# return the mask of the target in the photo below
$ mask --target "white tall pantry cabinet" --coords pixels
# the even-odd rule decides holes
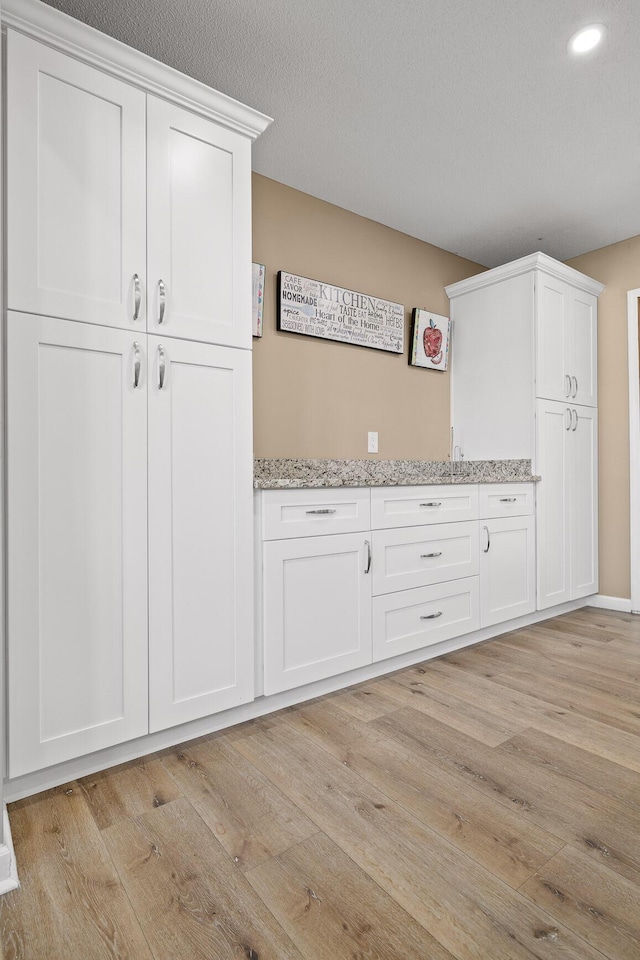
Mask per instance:
[[[447,287],[453,323],[453,357],[451,397],[454,447],[465,459],[532,459],[533,472],[542,476],[536,487],[537,609],[598,593],[597,399],[597,299],[604,285],[539,252]]]
[[[6,298],[9,776],[13,778],[253,700],[250,147],[269,119],[32,0],[2,4],[7,34],[7,279]]]

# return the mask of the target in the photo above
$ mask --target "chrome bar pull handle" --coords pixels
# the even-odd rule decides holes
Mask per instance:
[[[164,350],[162,346],[158,346],[159,377],[158,382],[158,389],[160,390],[164,389],[166,369],[166,359]]]
[[[575,419],[574,424],[572,428],[572,432],[576,432],[578,425],[578,415],[577,410],[573,409],[572,413],[575,417]]]
[[[502,497],[504,498],[500,498],[500,502],[508,503],[512,503],[517,501],[517,497]]]
[[[426,554],[420,555],[421,560],[422,559],[429,558],[436,558],[441,556],[442,555],[442,551],[436,551],[438,552],[433,552]]]
[[[315,509],[307,510],[305,514],[314,515],[329,515],[334,514],[338,511],[335,509],[324,508],[322,509]]]
[[[133,388],[137,389],[140,383],[141,357],[140,346],[138,342],[134,342],[133,346],[134,366]]]
[[[565,398],[569,398],[571,395],[571,378],[569,374],[565,374],[566,386]]]
[[[422,620],[428,620],[437,618],[441,616],[442,616],[442,611],[437,611],[437,612],[427,615],[421,615],[420,618]]]
[[[159,300],[159,307],[158,324],[162,325],[164,321],[166,302],[166,288],[162,279],[158,280]]]
[[[136,272],[133,276],[134,290],[134,309],[132,318],[134,322],[138,321],[140,312],[141,300],[141,287],[139,275]]]
[[[571,429],[572,421],[572,412],[570,408],[566,408],[566,409],[565,413],[569,415],[569,422],[567,426],[566,421],[566,414],[565,417],[565,430],[568,430],[567,431]]]
[[[578,382],[577,377],[573,376],[572,378],[573,386],[572,394],[571,395],[573,399],[577,396],[578,388]]]
[[[419,506],[422,507],[438,507],[442,505],[442,502],[426,502],[424,503],[420,503]]]
[[[488,553],[490,549],[490,533],[488,527],[484,524],[483,528],[486,533],[487,537],[486,547],[485,547],[483,552]]]
[[[370,572],[372,563],[372,554],[371,545],[369,541],[365,539],[365,545],[367,548],[367,564],[363,573],[367,574]]]

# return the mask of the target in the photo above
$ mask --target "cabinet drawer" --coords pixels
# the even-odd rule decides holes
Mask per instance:
[[[374,598],[373,603],[373,654],[374,662],[435,644],[467,633],[479,628],[479,583],[478,576]]]
[[[486,519],[499,518],[513,516],[532,515],[534,506],[534,483],[506,483],[504,484],[484,484],[479,487],[479,501],[480,519]]]
[[[304,489],[268,491],[263,492],[263,535],[265,540],[273,540],[342,533],[362,532],[370,529],[370,492],[368,488],[337,488],[333,489]]]
[[[476,575],[479,568],[479,534],[477,521],[470,522],[435,524],[427,526],[376,531],[372,533],[373,555],[372,567],[374,596]]]
[[[385,488],[373,488],[371,492],[371,520],[373,529],[378,529],[448,522],[473,520],[478,518],[478,485],[427,485],[423,486]]]

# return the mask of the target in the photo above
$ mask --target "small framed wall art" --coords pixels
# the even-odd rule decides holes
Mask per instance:
[[[252,335],[255,337],[262,337],[263,322],[264,292],[266,269],[264,264],[252,263],[252,294],[253,324]]]
[[[412,322],[411,345],[409,359],[409,364],[425,368],[443,371],[447,369],[449,354],[451,323],[449,318],[435,314],[419,308],[414,308],[412,315]]]

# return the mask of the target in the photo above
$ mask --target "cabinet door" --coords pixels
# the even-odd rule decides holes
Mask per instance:
[[[7,303],[10,309],[130,329],[145,329],[144,300],[146,244],[145,193],[145,96],[141,91],[9,29],[7,40],[7,173],[11,188],[7,195],[8,263]]]
[[[372,661],[370,561],[369,544],[362,534],[339,535],[264,543],[264,644],[265,694],[272,694],[354,669]]]
[[[598,589],[598,495],[597,472],[597,410],[587,407],[573,407],[572,412],[572,426],[570,437],[572,451],[571,514],[571,598],[575,599],[597,593]]]
[[[143,339],[136,348],[133,335],[111,329],[48,318],[8,314],[8,413],[8,582],[9,768],[13,778],[147,733],[147,598],[146,449],[147,410]]]
[[[246,352],[149,336],[149,568],[150,650],[150,727],[153,732],[253,700],[252,523],[251,355]]]
[[[543,609],[571,599],[570,566],[570,520],[569,503],[571,476],[569,465],[569,434],[572,418],[570,408],[563,403],[539,400],[536,405],[536,444],[537,448],[536,471],[543,477],[537,485],[536,529],[537,533],[537,609]]]
[[[159,99],[149,96],[147,112],[148,134],[148,229],[149,330],[163,335],[232,346],[251,347],[251,292],[250,143],[248,139]]]
[[[527,614],[535,610],[535,547],[534,518],[529,516],[481,521],[480,603],[481,607],[481,625],[485,627]]]
[[[538,273],[536,277],[536,397],[554,400],[562,400],[568,398],[571,392],[569,352],[572,346],[571,325],[572,303],[574,290],[563,281]]]
[[[568,357],[569,367],[567,371],[571,378],[571,395],[573,403],[593,407],[597,405],[597,297],[578,290],[574,290],[572,294],[569,332],[570,348]]]

